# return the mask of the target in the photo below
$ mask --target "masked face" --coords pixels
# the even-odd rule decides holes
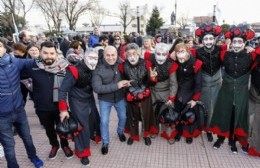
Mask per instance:
[[[177,58],[180,63],[184,63],[188,58],[188,54],[189,55],[185,49],[180,49],[180,50],[176,52],[176,54]]]
[[[161,65],[166,61],[167,57],[167,53],[160,52],[156,52],[155,57],[157,63]]]
[[[215,42],[214,40],[214,36],[210,34],[208,34],[204,36],[202,41],[204,46],[209,49],[212,48]]]
[[[90,70],[94,70],[96,68],[98,61],[98,57],[97,53],[93,52],[91,52],[86,56],[84,61],[87,66]]]
[[[136,50],[132,49],[131,49],[127,51],[126,54],[127,59],[131,65],[136,65],[137,64],[139,60],[139,56]]]
[[[243,50],[245,46],[245,44],[242,38],[236,37],[232,40],[232,45],[233,51],[237,53]]]

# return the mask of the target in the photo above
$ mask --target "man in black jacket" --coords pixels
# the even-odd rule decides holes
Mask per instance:
[[[53,42],[42,42],[40,52],[40,57],[33,62],[33,64],[29,65],[26,69],[24,75],[28,77],[32,78],[33,82],[34,106],[36,110],[36,114],[37,114],[46,131],[49,141],[52,147],[49,155],[49,159],[55,159],[60,146],[63,150],[67,158],[71,158],[73,155],[73,153],[69,147],[68,141],[64,139],[60,139],[60,145],[57,139],[55,128],[56,123],[60,121],[59,115],[58,100],[58,88],[61,83],[65,73],[65,69],[68,65],[67,61],[64,58],[61,54],[57,54],[57,50]]]
[[[122,80],[120,73],[118,69],[119,62],[118,61],[118,56],[116,48],[112,46],[107,46],[104,50],[104,57],[102,63],[98,66],[94,72],[92,80],[92,85],[93,89],[98,95],[99,104],[101,119],[101,123],[100,125],[102,141],[103,143],[101,151],[104,155],[108,153],[109,137],[109,117],[112,105],[116,109],[119,120],[117,131],[120,141],[123,142],[126,140],[125,136],[123,133],[126,121],[126,103],[124,97],[124,92],[123,88],[129,86],[130,82],[126,80]]]

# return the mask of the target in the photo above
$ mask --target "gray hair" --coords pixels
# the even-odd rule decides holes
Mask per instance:
[[[128,43],[130,44],[127,44],[125,51],[127,51],[133,49],[137,51],[139,50],[139,46],[137,44],[133,43]]]
[[[117,49],[113,46],[109,45],[105,47],[104,52],[104,56],[105,54],[108,50],[113,49],[116,53],[117,55]]]
[[[159,52],[157,51],[162,51],[166,53],[169,53],[169,46],[167,44],[163,43],[158,43],[157,45],[156,43],[155,49],[155,53]]]

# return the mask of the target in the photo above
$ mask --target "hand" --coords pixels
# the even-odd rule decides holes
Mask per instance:
[[[68,111],[64,111],[60,112],[60,119],[62,123],[65,118],[69,118],[69,114]]]
[[[255,51],[255,49],[249,46],[245,47],[245,48],[247,51],[247,53],[251,53],[251,52]]]
[[[118,89],[120,89],[124,87],[129,87],[130,85],[130,81],[126,80],[122,80],[117,83]]]
[[[190,101],[186,104],[190,104],[192,109],[196,104],[197,102],[193,100]]]
[[[171,100],[168,100],[165,104],[168,106],[173,107],[173,104]]]
[[[150,66],[150,76],[151,78],[155,78],[158,74],[156,70],[156,66],[153,70]]]

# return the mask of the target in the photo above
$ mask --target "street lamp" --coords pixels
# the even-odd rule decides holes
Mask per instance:
[[[61,25],[62,19],[59,18],[58,21],[58,32],[61,32]]]
[[[140,35],[140,21],[139,10],[139,6],[137,6],[137,31]]]

